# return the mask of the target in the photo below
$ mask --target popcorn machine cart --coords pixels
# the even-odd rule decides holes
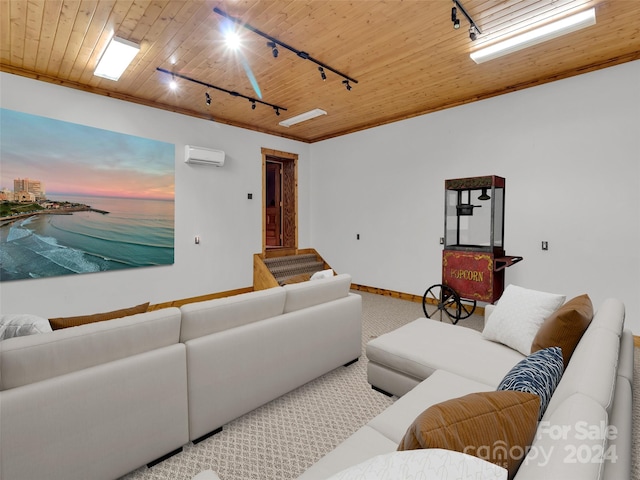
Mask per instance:
[[[504,249],[504,225],[505,179],[497,176],[475,177],[445,180],[445,231],[442,264],[442,283],[433,285],[427,289],[423,297],[423,309],[427,318],[449,318],[454,325],[461,319],[468,318],[475,310],[477,302],[493,303],[502,295],[504,288],[504,269],[522,260],[521,256],[506,256]]]

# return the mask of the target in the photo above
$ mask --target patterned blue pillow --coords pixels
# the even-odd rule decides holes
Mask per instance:
[[[564,367],[562,351],[560,347],[551,347],[536,352],[523,359],[511,369],[498,386],[497,390],[506,390],[519,391],[537,394],[540,398],[540,407],[539,420],[541,419],[557,386],[560,381],[564,371]]]

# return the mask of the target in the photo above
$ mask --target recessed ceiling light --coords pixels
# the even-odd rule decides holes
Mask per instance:
[[[594,24],[596,23],[595,12],[595,8],[590,9],[521,34],[479,50],[470,54],[470,57],[478,64],[543,42]]]
[[[102,77],[111,80],[117,81],[138,53],[141,46],[127,40],[117,37],[113,37],[110,41],[98,63],[94,72],[94,75]]]
[[[286,127],[289,127],[295,124],[303,122],[322,115],[326,115],[328,113],[321,109],[316,109],[309,111],[279,122],[279,125]]]

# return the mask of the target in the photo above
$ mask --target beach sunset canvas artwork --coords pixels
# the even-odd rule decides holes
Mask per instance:
[[[0,109],[0,281],[6,281],[174,264],[174,204],[175,148],[173,144],[4,109]]]

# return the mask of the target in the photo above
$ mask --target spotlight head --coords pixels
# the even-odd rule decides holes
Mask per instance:
[[[205,102],[207,105],[211,105],[211,98],[209,93],[207,91],[205,94]]]
[[[254,110],[255,110],[256,106],[256,104],[255,100],[251,100],[251,109]]]
[[[454,6],[451,11],[451,21],[454,22],[456,21],[457,17],[457,8]]]
[[[278,107],[274,107],[275,112],[277,116],[280,116],[280,112]]]
[[[320,70],[322,80],[324,81],[327,78],[325,73],[323,67],[318,67],[319,72]]]
[[[471,25],[469,31],[469,36],[472,41],[475,41],[477,37],[477,33],[476,29],[474,25]]]
[[[171,90],[176,90],[177,88],[177,83],[174,76],[173,78],[172,76],[171,82],[170,80],[169,86]]]
[[[453,20],[453,28],[457,30],[460,26],[460,20],[456,18],[456,19]]]
[[[272,49],[272,54],[274,58],[277,58],[279,53],[277,47],[276,43],[273,41],[271,41],[266,43],[266,45]]]
[[[342,82],[345,86],[348,92],[349,91],[352,89],[352,88],[349,82],[349,80],[343,80]]]

